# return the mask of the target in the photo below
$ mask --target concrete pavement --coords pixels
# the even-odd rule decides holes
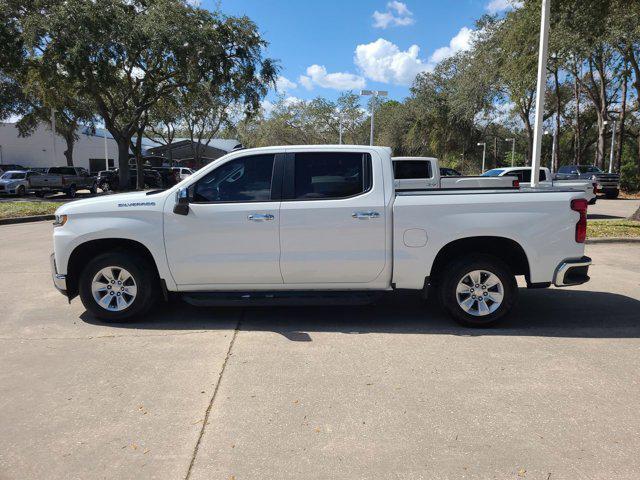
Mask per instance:
[[[588,219],[599,219],[616,220],[628,218],[636,212],[640,206],[640,200],[636,199],[616,199],[612,200],[601,197],[599,197],[595,205],[590,205],[588,208]]]
[[[501,328],[471,331],[455,325],[433,305],[425,306],[411,294],[386,298],[373,307],[198,309],[177,302],[158,310],[146,322],[108,326],[88,316],[77,299],[70,304],[52,288],[48,270],[51,225],[46,223],[0,226],[0,290],[3,311],[0,322],[0,478],[138,478],[246,479],[397,478],[427,479],[492,478],[639,478],[640,416],[636,403],[640,395],[640,245],[589,245],[586,253],[594,258],[591,283],[570,289],[520,290],[520,308]]]

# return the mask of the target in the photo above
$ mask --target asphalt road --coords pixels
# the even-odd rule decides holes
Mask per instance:
[[[491,479],[639,479],[640,413],[640,245],[588,245],[587,253],[595,260],[590,284],[570,289],[522,290],[519,310],[500,329],[470,330],[456,326],[433,306],[424,306],[413,296],[401,295],[367,307],[195,309],[179,302],[159,309],[144,323],[107,326],[88,316],[77,299],[70,304],[51,286],[48,262],[51,226],[47,223],[0,226],[0,299],[0,479],[117,479],[387,479]]]

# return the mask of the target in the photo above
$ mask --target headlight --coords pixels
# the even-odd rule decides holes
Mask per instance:
[[[53,226],[56,227],[60,227],[64,225],[67,221],[68,218],[67,215],[55,215],[55,219],[53,223]]]

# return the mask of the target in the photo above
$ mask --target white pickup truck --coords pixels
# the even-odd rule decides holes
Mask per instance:
[[[53,282],[70,300],[79,294],[87,311],[107,321],[121,321],[143,315],[168,292],[180,292],[185,300],[198,305],[218,305],[225,302],[266,302],[312,300],[320,296],[359,296],[400,289],[437,293],[446,311],[457,321],[470,326],[487,326],[507,314],[516,304],[518,289],[515,276],[523,276],[530,288],[581,284],[588,281],[589,258],[584,256],[587,203],[582,192],[561,189],[524,192],[517,190],[429,190],[417,192],[395,192],[390,148],[334,145],[270,147],[235,151],[220,158],[168,190],[111,195],[67,203],[57,210],[53,233],[54,251],[51,258]]]
[[[474,188],[519,188],[519,179],[515,176],[499,176],[488,178],[484,176],[441,176],[438,158],[432,157],[392,157],[394,172],[394,186],[397,191],[403,191],[433,189]]]
[[[569,179],[563,180],[554,180],[549,169],[541,166],[539,176],[539,184],[538,188],[554,188],[559,187],[579,190],[584,191],[589,204],[596,204],[596,194],[598,183],[594,180]],[[526,189],[531,180],[532,167],[504,167],[490,170],[484,173],[482,178],[489,179],[502,178],[506,177],[511,178],[516,177],[519,181],[522,187]]]

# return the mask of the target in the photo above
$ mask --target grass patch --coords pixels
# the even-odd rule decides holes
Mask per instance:
[[[614,237],[640,237],[640,222],[631,220],[616,221],[600,220],[589,220],[587,224],[587,238]]]
[[[13,218],[40,215],[45,215],[54,214],[55,210],[63,204],[55,202],[40,202],[18,201],[14,202],[0,202],[0,218]]]

